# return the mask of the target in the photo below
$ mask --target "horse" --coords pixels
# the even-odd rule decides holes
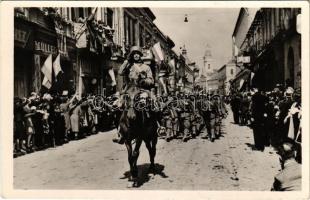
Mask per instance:
[[[139,150],[141,146],[142,142],[144,142],[149,153],[150,163],[149,172],[155,172],[155,167],[156,145],[158,140],[157,127],[158,129],[157,120],[157,116],[156,112],[150,109],[150,103],[151,101],[148,93],[142,90],[132,99],[131,96],[125,100],[127,104],[121,116],[119,124],[119,132],[123,135],[128,154],[128,160],[130,168],[130,172],[132,184],[131,187],[139,187],[137,162],[139,155]]]

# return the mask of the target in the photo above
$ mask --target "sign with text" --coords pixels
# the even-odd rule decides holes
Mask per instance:
[[[14,31],[14,40],[19,43],[22,48],[25,48],[26,45],[30,34],[30,31],[20,29],[16,28]]]
[[[41,51],[45,53],[52,54],[57,54],[57,47],[53,45],[45,43],[46,42],[39,41],[35,41],[35,50],[37,51]]]
[[[237,63],[242,63],[246,64],[250,63],[250,56],[239,56],[241,57],[237,57]]]

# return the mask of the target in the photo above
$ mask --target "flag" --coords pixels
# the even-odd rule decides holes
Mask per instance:
[[[241,79],[239,85],[239,91],[241,89],[244,83],[244,79]]]
[[[50,54],[45,61],[41,69],[41,71],[44,75],[44,79],[43,80],[42,85],[49,89],[51,88],[52,84],[52,54]]]
[[[60,54],[58,54],[58,55],[53,63],[53,69],[56,79],[57,77],[57,75],[61,72],[63,72],[60,64]]]
[[[88,17],[87,20],[90,21],[88,20],[93,20],[97,12],[97,9],[99,8],[96,7],[92,9],[91,13]]]
[[[233,46],[234,50],[233,48],[234,54],[235,57],[238,56],[239,52],[239,49],[236,44],[235,37],[233,36],[232,38],[233,42]]]
[[[96,40],[97,32],[92,25],[92,23],[97,12],[97,6],[95,9],[94,7],[91,13],[88,17],[86,21],[87,31],[88,29],[90,44],[89,42],[90,46],[90,51],[92,52],[96,52],[97,46]]]
[[[77,33],[75,37],[76,41],[76,47],[79,48],[86,48],[87,46],[87,39],[86,32],[87,28],[86,28],[85,24],[79,23],[74,23],[74,32]]]
[[[48,89],[50,89],[52,85],[51,84],[51,83],[46,77],[45,75],[42,83],[43,87],[44,86]]]
[[[238,56],[239,54],[239,49],[235,43],[234,45],[234,56]]]
[[[160,42],[157,42],[152,48],[152,50],[155,56],[155,59],[157,62],[165,60],[164,59],[164,55],[160,45]]]
[[[176,60],[172,59],[169,61],[169,65],[174,68],[175,68],[175,61]]]

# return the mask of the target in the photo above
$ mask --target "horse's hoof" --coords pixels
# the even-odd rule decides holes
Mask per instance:
[[[138,181],[133,181],[135,182],[128,183],[127,188],[135,188],[139,187],[139,185]]]
[[[139,185],[138,181],[134,181],[132,185],[133,188],[135,188],[139,187]]]

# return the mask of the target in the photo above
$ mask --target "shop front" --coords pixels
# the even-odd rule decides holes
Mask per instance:
[[[15,16],[14,23],[14,95],[21,97],[28,96],[31,92],[42,93],[46,92],[55,93],[60,93],[64,90],[69,90],[72,88],[73,80],[73,69],[75,61],[74,57],[75,51],[75,44],[74,40],[66,36],[59,38],[55,30],[55,26],[52,20],[45,16],[36,9],[32,9],[30,13],[38,13],[41,23],[35,23],[30,20],[23,17],[19,17]],[[43,76],[41,69],[45,61],[49,55],[52,55],[52,61],[54,62],[57,56],[60,55],[60,65],[63,72],[56,77],[54,73],[53,74],[52,87],[48,89],[42,86]]]

